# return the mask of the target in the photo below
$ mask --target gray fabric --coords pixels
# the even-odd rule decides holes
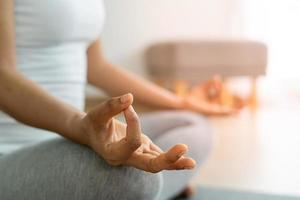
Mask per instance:
[[[197,169],[190,171],[166,171],[156,174],[147,173],[130,167],[112,167],[106,164],[105,161],[88,148],[69,141],[62,138],[55,139],[22,149],[11,154],[0,157],[0,200],[14,200],[29,199],[33,200],[48,199],[55,200],[68,199],[79,200],[83,199],[87,200],[102,199],[127,199],[131,200],[142,199],[166,199],[171,197],[182,190],[192,177],[198,174],[199,166],[207,155],[211,146],[211,131],[206,120],[201,117],[188,112],[155,112],[141,117],[141,122],[145,133],[164,149],[168,148],[175,143],[186,143],[190,148],[190,154],[198,163]]]
[[[0,173],[1,177],[0,196],[0,200],[45,200],[65,200],[70,199],[74,200],[119,199],[141,199],[154,200],[159,194],[162,183],[161,174],[151,174],[129,167],[110,167],[107,163],[88,148],[79,145],[61,138],[42,143],[38,145],[27,148],[5,156],[0,161]]]
[[[201,165],[210,152],[212,145],[212,127],[208,121],[203,116],[186,111],[163,111],[147,114],[141,117],[141,121],[144,133],[148,135],[154,142],[164,150],[168,150],[173,145],[177,143],[185,143],[189,148],[188,155],[195,159],[197,163],[197,167],[193,170],[175,171],[163,171],[163,178],[164,182],[162,192],[160,199],[167,199],[172,197],[182,191],[192,178],[198,175]]]

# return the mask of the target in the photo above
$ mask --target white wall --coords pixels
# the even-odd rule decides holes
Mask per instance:
[[[235,16],[239,0],[105,0],[107,17],[102,36],[103,47],[107,57],[117,64],[144,76],[146,75],[144,68],[143,57],[143,53],[146,47],[150,44],[162,40],[185,39],[208,37],[220,37],[231,36],[236,32],[235,23],[237,22]]]
[[[103,44],[106,53],[109,58],[115,62],[121,65],[138,72],[142,72],[143,65],[142,56],[145,47],[154,42],[162,40],[183,39],[206,37],[230,36],[232,32],[231,26],[234,21],[233,17],[235,10],[235,0],[105,0],[107,16],[106,22],[102,36]]]
[[[300,12],[300,4],[299,0],[287,0],[283,1],[265,0],[244,0],[245,26],[245,35],[251,38],[264,40],[268,46],[269,57],[268,72],[268,78],[275,79],[289,79],[300,80],[300,61],[299,57],[300,47],[300,28],[299,24]]]

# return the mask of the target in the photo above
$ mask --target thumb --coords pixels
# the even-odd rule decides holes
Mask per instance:
[[[129,93],[118,97],[114,97],[109,99],[102,103],[98,106],[92,110],[90,114],[92,119],[97,123],[103,123],[107,122],[113,117],[129,107],[132,103],[133,101],[133,97],[131,93]]]

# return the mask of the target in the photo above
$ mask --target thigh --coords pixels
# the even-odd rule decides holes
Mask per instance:
[[[154,142],[164,150],[168,149],[172,146],[177,143],[182,143],[186,144],[189,148],[188,155],[195,159],[197,163],[197,167],[193,170],[175,171],[164,171],[163,174],[164,183],[162,193],[162,199],[167,199],[173,196],[183,190],[186,185],[190,182],[193,177],[199,175],[199,170],[202,163],[206,159],[210,152],[212,145],[213,132],[210,124],[204,117],[188,112],[180,112],[180,116],[177,112],[162,113],[169,116],[165,116],[161,122],[160,118],[161,114],[157,112],[157,116],[151,115],[151,126],[153,127],[152,131],[155,131],[157,126],[162,126],[172,124],[170,129],[165,128],[165,132],[163,128],[160,128],[158,132],[154,133],[155,137],[153,139]],[[171,123],[175,120],[179,126],[175,126],[175,123]],[[145,120],[143,125],[147,125],[147,120]]]
[[[183,143],[188,145],[189,149],[189,154],[196,157],[201,159],[207,155],[210,150],[212,145],[213,135],[213,130],[211,125],[209,121],[204,117],[200,115],[191,112],[183,111],[164,111],[162,112],[155,112],[150,114],[142,115],[141,118],[142,126],[146,134],[149,133],[149,137],[159,146],[165,151],[177,143]]]
[[[197,124],[202,124],[205,126],[207,123],[206,119],[201,115],[196,114],[188,111],[184,111],[179,110],[175,111],[158,111],[145,114],[141,115],[140,118],[141,123],[143,132],[147,135],[152,139],[154,139],[169,131],[173,129],[176,129],[181,127],[185,127]]]
[[[165,150],[169,149],[173,145],[177,143],[183,143],[187,145],[189,149],[187,155],[193,158],[197,162],[195,169],[191,170],[175,171],[163,171],[163,177],[164,183],[162,191],[162,199],[168,199],[172,197],[182,191],[191,181],[195,177],[200,175],[200,170],[203,163],[206,159],[211,151],[212,143],[212,133],[210,128],[196,125],[192,125],[192,126],[175,129],[167,132],[160,137],[155,140],[155,143]]]
[[[0,199],[12,200],[27,199],[35,200],[42,199],[54,199],[58,200],[69,199],[79,200],[84,199],[88,200],[101,199],[155,199],[160,192],[161,182],[160,174],[152,174],[140,171],[131,167],[112,167],[107,165],[105,161],[87,147],[82,146],[61,138],[41,143],[35,146],[29,147],[11,154],[3,156],[0,160],[0,174],[1,178],[0,187]]]

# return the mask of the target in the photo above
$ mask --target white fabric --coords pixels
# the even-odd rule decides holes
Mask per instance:
[[[14,0],[15,27],[16,37],[16,49],[17,67],[25,75],[55,96],[72,105],[82,110],[84,106],[84,91],[86,79],[86,51],[90,43],[99,37],[103,24],[105,16],[103,4],[102,0],[87,0],[83,1],[71,0]],[[5,152],[13,150],[30,143],[42,140],[49,137],[53,137],[54,134],[22,125],[3,113],[0,113],[0,152]]]

